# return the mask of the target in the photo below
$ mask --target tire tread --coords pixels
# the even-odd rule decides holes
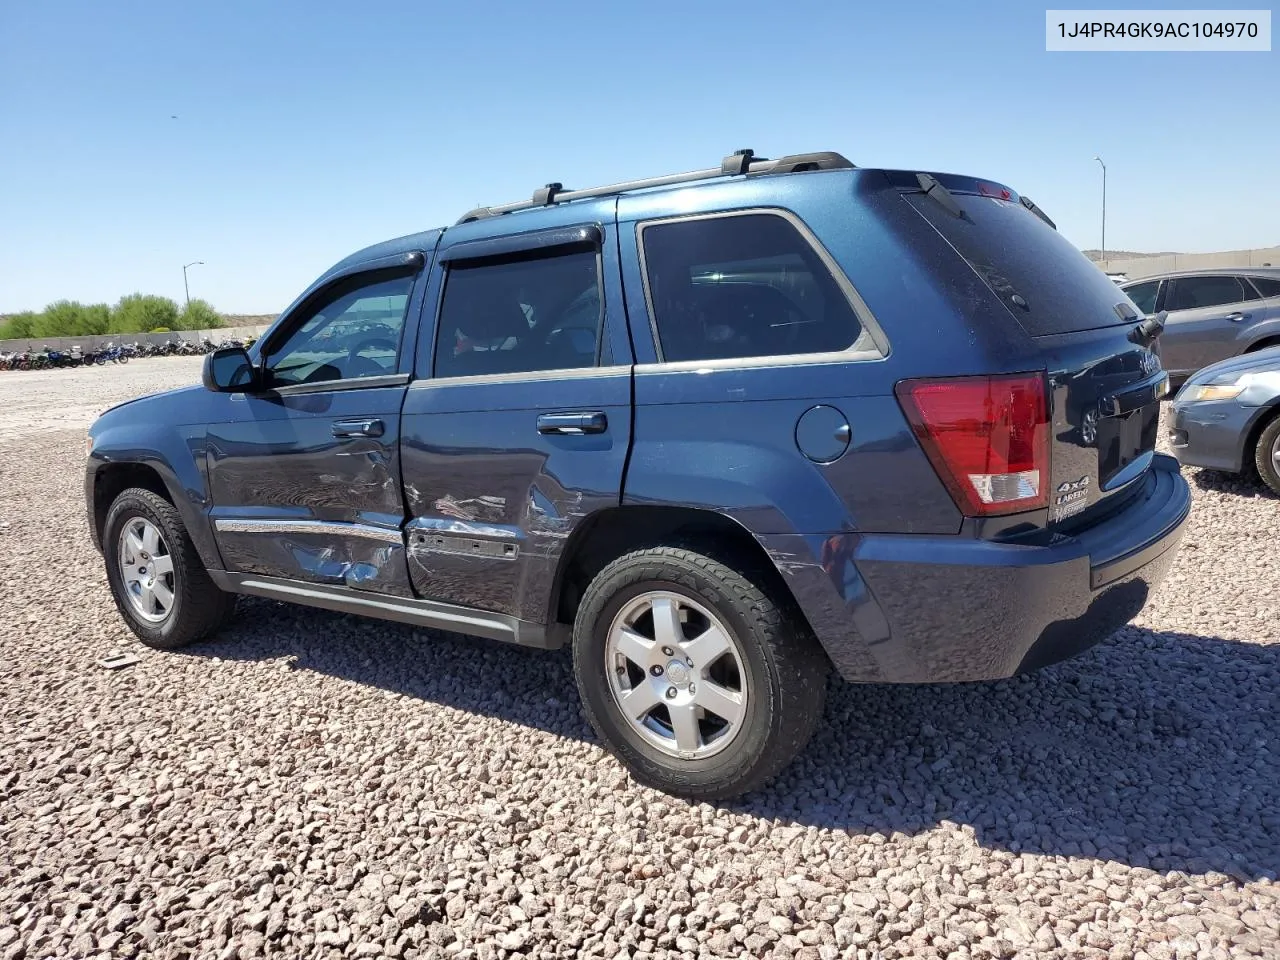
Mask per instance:
[[[116,576],[109,576],[112,596],[124,620],[145,645],[158,649],[176,649],[199,641],[221,630],[235,613],[236,596],[219,589],[209,576],[177,510],[171,503],[150,490],[135,487],[125,489],[113,501],[104,524],[103,554],[110,570],[114,568],[114,531],[119,517],[127,511],[137,515],[139,505],[159,522],[172,558],[179,596],[176,618],[159,626],[142,623],[130,614],[127,602],[120,594]]]
[[[687,780],[630,751],[622,758],[642,782],[698,800],[722,799],[751,791],[776,776],[809,741],[823,714],[828,666],[825,654],[791,604],[778,602],[746,572],[752,564],[730,564],[731,557],[711,557],[688,545],[665,545],[635,550],[606,565],[589,585],[579,609],[575,638],[607,598],[599,596],[650,580],[677,583],[714,605],[688,567],[715,584],[763,641],[780,682],[766,685],[757,695],[777,695],[780,701],[771,712],[772,728],[760,754],[747,752],[713,784]],[[608,739],[586,695],[582,701],[593,729]],[[586,681],[581,657],[574,656],[574,670],[580,689]]]

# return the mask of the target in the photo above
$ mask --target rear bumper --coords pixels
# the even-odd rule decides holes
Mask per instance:
[[[946,682],[1000,679],[1080,654],[1133,619],[1168,572],[1190,510],[1191,494],[1172,457],[1157,456],[1140,492],[1117,513],[1074,536],[1057,536],[1042,546],[934,536],[845,534],[835,537],[765,537],[761,539],[775,555],[812,627],[841,674],[851,681],[908,682]],[[780,560],[789,540],[794,558],[801,540],[817,564]]]
[[[1259,408],[1242,407],[1235,399],[1190,403],[1173,402],[1169,441],[1173,453],[1182,464],[1236,473],[1241,471],[1243,463],[1243,444]]]

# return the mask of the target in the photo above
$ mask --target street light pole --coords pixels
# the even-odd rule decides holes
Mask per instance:
[[[1105,263],[1106,257],[1106,245],[1105,238],[1106,216],[1106,166],[1101,157],[1095,155],[1094,159],[1102,166],[1102,226],[1101,244],[1100,261]]]
[[[184,284],[184,292],[186,304],[189,308],[190,301],[187,275],[187,271],[190,266],[197,265],[203,265],[205,261],[194,261],[183,266]]]

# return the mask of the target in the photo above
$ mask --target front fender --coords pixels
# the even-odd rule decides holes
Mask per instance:
[[[164,425],[124,422],[117,424],[97,424],[91,432],[92,444],[86,466],[85,491],[90,524],[96,545],[100,548],[94,493],[104,472],[125,465],[134,465],[151,469],[159,478],[179,513],[206,569],[222,569],[222,563],[208,515],[210,504],[205,466],[205,428],[201,425]]]

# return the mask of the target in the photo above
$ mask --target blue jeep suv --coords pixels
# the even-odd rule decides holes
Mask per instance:
[[[1154,453],[1160,399],[1169,385],[1151,341],[1158,333],[1111,281],[1059,235],[1039,207],[1000,183],[950,174],[858,168],[834,152],[763,159],[741,150],[709,169],[580,191],[550,183],[523,202],[471,211],[454,225],[385,242],[343,259],[306,290],[249,351],[227,348],[207,356],[201,385],[136,400],[109,410],[92,427],[85,489],[90,523],[120,613],[145,644],[170,649],[214,634],[243,593],[550,649],[570,643],[582,702],[592,726],[640,781],[689,797],[726,798],[762,784],[797,754],[820,720],[830,667],[851,683],[951,682],[1004,678],[1080,653],[1134,617],[1169,568],[1191,501],[1173,459]]]

